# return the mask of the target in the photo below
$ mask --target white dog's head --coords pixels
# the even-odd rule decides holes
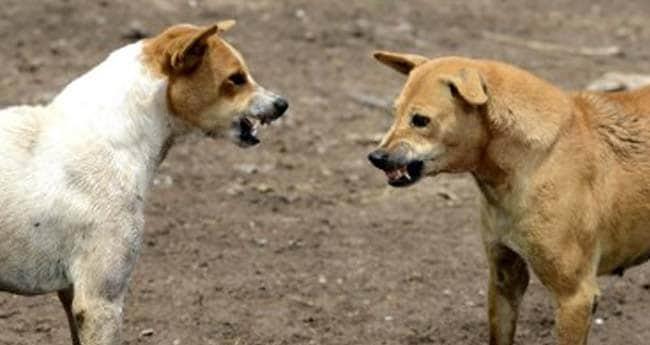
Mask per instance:
[[[253,146],[260,142],[256,135],[259,125],[267,124],[281,117],[289,107],[286,100],[258,85],[253,78],[240,53],[218,35],[234,26],[234,21],[224,21],[208,27],[197,27],[189,25],[178,25],[169,28],[159,35],[145,41],[145,58],[155,71],[169,78],[167,96],[170,111],[189,127],[199,129],[209,136],[218,137],[229,135],[237,144],[243,147]]]

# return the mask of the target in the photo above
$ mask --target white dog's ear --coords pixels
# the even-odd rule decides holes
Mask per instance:
[[[228,31],[236,24],[236,20],[225,20],[204,28],[199,29],[194,33],[184,38],[180,38],[185,40],[177,51],[172,54],[170,63],[172,68],[176,71],[181,72],[191,70],[196,67],[203,57],[207,48],[207,39],[216,34]]]
[[[403,74],[408,75],[412,70],[430,60],[425,57],[417,55],[397,53],[393,52],[382,51],[378,51],[373,54],[375,59],[382,63]]]
[[[181,40],[180,44],[172,46],[175,51],[171,52],[171,56],[170,65],[175,72],[185,72],[194,69],[201,61],[207,48],[207,39],[213,35],[219,32],[219,28],[218,24],[214,24],[214,25],[197,30],[189,34],[181,36],[177,39]]]
[[[217,28],[218,26],[218,31],[219,33],[228,31],[233,27],[236,25],[236,21],[231,19],[230,20],[226,20],[222,21],[216,23]]]
[[[479,71],[472,68],[464,68],[454,75],[441,76],[441,81],[450,87],[452,95],[459,97],[468,103],[474,106],[484,105],[488,100],[485,83]]]

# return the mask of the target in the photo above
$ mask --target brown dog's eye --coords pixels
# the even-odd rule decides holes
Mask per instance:
[[[247,75],[242,72],[237,72],[229,77],[228,80],[233,84],[237,86],[241,86],[247,83]]]
[[[426,116],[419,114],[414,114],[412,118],[411,122],[414,127],[423,128],[427,126],[430,122],[430,118]]]

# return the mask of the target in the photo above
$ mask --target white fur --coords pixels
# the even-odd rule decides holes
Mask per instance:
[[[109,290],[102,293],[120,295],[137,257],[143,225],[142,204],[157,165],[164,142],[179,128],[167,108],[165,93],[167,80],[152,75],[141,61],[142,43],[136,43],[115,51],[102,63],[67,86],[49,105],[42,107],[12,107],[0,111],[0,256],[0,289],[23,294],[36,294],[64,289],[77,281],[92,281],[92,277],[106,276],[94,283]],[[98,260],[94,265],[87,265],[88,260]]]
[[[21,106],[0,110],[0,290],[29,295],[57,291],[66,311],[74,344],[115,345],[119,343],[123,298],[141,246],[144,222],[143,207],[147,192],[156,169],[173,139],[194,129],[216,136],[215,131],[231,125],[236,132],[232,139],[241,145],[252,143],[250,118],[260,122],[270,122],[281,116],[286,109],[278,96],[254,84],[256,91],[249,95],[245,108],[210,106],[207,113],[201,114],[203,125],[199,126],[184,123],[169,111],[167,101],[168,78],[152,73],[144,62],[142,42],[117,50],[99,65],[67,86],[49,105],[40,107]]]

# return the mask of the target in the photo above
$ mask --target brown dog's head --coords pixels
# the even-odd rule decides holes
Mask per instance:
[[[377,51],[375,58],[384,64],[408,76],[408,80],[395,104],[395,120],[389,131],[384,137],[377,150],[368,155],[372,164],[386,173],[390,185],[397,187],[407,186],[416,183],[422,176],[431,176],[443,172],[460,172],[471,171],[478,163],[487,141],[488,135],[482,114],[488,98],[483,79],[479,71],[471,60],[458,58],[451,58],[432,60],[420,56]]]
[[[267,124],[281,117],[289,107],[286,100],[258,85],[253,78],[240,53],[218,35],[234,26],[235,21],[225,21],[206,27],[199,27],[188,25],[173,26],[157,36],[144,42],[145,61],[155,72],[168,78],[167,101],[172,113],[190,128],[197,128],[212,137],[219,137],[228,134],[239,145],[243,147],[253,146],[260,142],[256,135],[259,125]]]

